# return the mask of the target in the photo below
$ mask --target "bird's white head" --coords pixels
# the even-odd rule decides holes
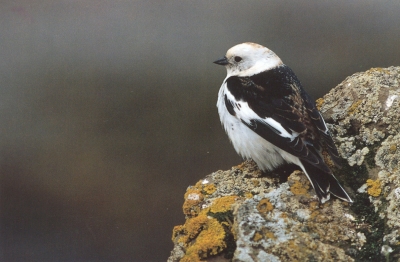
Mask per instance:
[[[229,49],[224,57],[215,61],[214,63],[225,66],[227,70],[227,77],[232,76],[249,76],[271,69],[283,64],[281,60],[274,52],[267,48],[261,45],[255,43],[248,42],[239,44]]]

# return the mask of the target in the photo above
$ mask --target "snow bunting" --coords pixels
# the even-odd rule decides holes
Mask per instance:
[[[267,48],[258,44],[248,42],[237,45],[228,50],[224,57],[215,61],[216,64],[226,66],[227,74],[219,91],[217,106],[221,122],[237,153],[246,159],[253,159],[261,170],[270,171],[285,163],[293,163],[300,167],[309,179],[319,200],[323,203],[330,199],[330,194],[349,202],[353,202],[335,177],[324,161],[321,150],[326,150],[335,164],[339,165],[339,155],[325,123],[314,102],[305,91],[293,71],[281,61],[275,53]]]

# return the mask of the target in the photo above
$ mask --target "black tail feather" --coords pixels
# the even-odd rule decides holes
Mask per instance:
[[[321,203],[323,203],[330,199],[330,193],[336,197],[345,201],[349,202],[353,202],[346,192],[332,173],[333,172],[325,172],[306,161],[300,160],[304,168],[303,172],[304,171],[308,177]]]

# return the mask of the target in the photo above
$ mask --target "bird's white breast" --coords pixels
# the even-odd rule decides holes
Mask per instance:
[[[233,97],[228,90],[225,81],[224,82],[220,89],[217,104],[218,110],[221,122],[233,145],[238,154],[247,159],[253,159],[261,170],[272,170],[286,162],[297,164],[298,160],[299,159],[275,146],[257,134],[252,130],[242,123],[241,118],[231,115],[226,108],[224,96],[226,94],[229,99]],[[252,114],[256,115],[254,111],[250,110],[242,105],[247,102],[241,102],[242,104],[239,110],[248,110],[240,113],[250,115],[245,121],[254,117]]]

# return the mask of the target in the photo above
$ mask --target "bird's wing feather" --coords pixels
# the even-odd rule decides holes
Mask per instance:
[[[329,130],[321,114],[316,107],[315,103],[301,87],[301,95],[305,103],[305,106],[312,121],[314,123],[323,142],[322,143],[329,154],[334,163],[339,167],[341,166],[340,162],[340,157],[336,147],[334,143]]]
[[[255,75],[247,77],[229,77],[226,81],[228,91],[225,99],[230,102],[229,109],[234,111],[235,115],[247,126],[266,140],[283,150],[301,159],[326,172],[330,172],[323,160],[321,154],[321,136],[328,148],[332,148],[333,153],[337,152],[324,121],[312,101],[304,91],[299,81],[291,69],[284,65],[271,70]]]

